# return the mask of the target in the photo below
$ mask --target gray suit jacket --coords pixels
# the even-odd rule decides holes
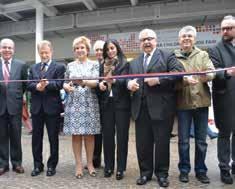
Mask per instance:
[[[22,114],[23,93],[26,87],[26,83],[18,82],[14,82],[10,83],[9,82],[7,86],[4,82],[0,83],[0,116],[4,114],[7,110],[10,115]],[[13,58],[12,60],[10,72],[10,80],[23,80],[27,79],[27,67],[25,63],[19,60]],[[1,58],[0,61],[0,80],[2,81],[4,80],[3,75]]]
[[[175,84],[179,78],[171,77],[165,77],[160,79],[160,84],[152,87],[149,86],[143,82],[143,79],[138,79],[138,83],[140,84],[140,89],[132,94],[131,103],[132,115],[135,121],[138,117],[140,111],[141,105],[143,98],[143,94],[144,94],[147,102],[148,110],[152,120],[161,120],[166,119],[174,114],[176,110],[176,99]],[[183,67],[177,60],[174,54],[158,49],[156,49],[152,57],[147,69],[147,73],[171,72],[184,71]],[[131,74],[139,74],[144,73],[143,68],[143,64],[144,54],[142,53],[137,59],[130,63],[129,72]]]

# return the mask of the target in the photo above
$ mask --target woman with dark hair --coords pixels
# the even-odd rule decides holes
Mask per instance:
[[[130,96],[127,88],[125,79],[112,79],[111,78],[100,81],[99,86],[101,93],[101,105],[102,127],[103,137],[104,159],[105,164],[104,171],[104,177],[110,177],[113,173],[115,161],[115,130],[117,134],[116,140],[117,144],[117,166],[116,179],[119,180],[123,179],[126,168],[127,157],[128,151],[128,136],[130,120]],[[110,39],[105,42],[103,50],[103,54],[104,60],[102,65],[101,63],[100,74],[102,76],[111,77],[116,75],[120,75],[127,74],[129,65],[120,47],[119,43],[116,40]]]

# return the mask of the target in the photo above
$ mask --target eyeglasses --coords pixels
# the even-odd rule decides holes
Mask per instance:
[[[235,28],[234,26],[230,26],[228,27],[223,27],[222,26],[221,31],[226,31],[224,30],[229,31],[230,31],[234,28]]]
[[[156,38],[150,37],[146,37],[148,38],[143,38],[139,40],[142,42],[146,41],[144,40],[150,41]]]

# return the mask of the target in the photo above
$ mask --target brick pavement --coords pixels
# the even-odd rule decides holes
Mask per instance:
[[[60,136],[60,158],[57,170],[57,174],[53,177],[45,177],[45,170],[39,177],[31,177],[30,175],[32,168],[31,141],[31,136],[26,134],[26,131],[23,129],[22,143],[23,147],[23,165],[25,169],[25,174],[19,175],[11,171],[0,177],[0,189],[55,189],[91,189],[95,188],[110,189],[130,189],[137,188],[146,189],[159,188],[155,177],[144,186],[137,186],[135,183],[139,174],[135,149],[134,129],[132,127],[130,131],[129,147],[128,162],[126,174],[124,179],[120,181],[116,181],[115,176],[108,178],[104,178],[102,169],[97,169],[98,175],[96,178],[90,177],[87,172],[84,172],[84,179],[79,180],[74,177],[75,171],[74,160],[71,147],[71,138],[68,136]],[[207,156],[208,174],[211,180],[211,184],[207,185],[202,184],[195,179],[193,171],[190,174],[190,182],[187,184],[183,184],[178,181],[178,172],[177,165],[178,161],[177,136],[171,140],[171,166],[169,174],[170,184],[169,188],[182,188],[186,189],[188,188],[192,189],[201,188],[210,189],[208,188],[219,189],[221,188],[226,189],[235,188],[235,185],[225,185],[220,182],[219,171],[217,166],[216,147],[216,140],[212,140],[208,139],[208,154]],[[44,157],[48,157],[49,151],[47,137],[44,137]],[[194,142],[191,140],[191,147],[194,147]],[[193,149],[190,157],[194,157]],[[85,155],[83,155],[84,164],[85,162]]]

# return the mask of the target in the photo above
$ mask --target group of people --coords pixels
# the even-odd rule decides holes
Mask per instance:
[[[212,93],[216,126],[219,130],[218,141],[218,157],[221,176],[221,181],[227,184],[233,184],[233,179],[230,172],[231,168],[230,163],[232,153],[232,174],[235,174],[235,119],[233,115],[235,104],[233,96],[235,92],[235,70],[234,66],[235,52],[235,18],[231,16],[225,16],[221,23],[222,40],[214,48],[209,48],[208,53],[195,46],[197,33],[193,26],[185,26],[179,32],[179,42],[180,48],[170,52],[157,48],[157,35],[152,29],[143,29],[139,34],[140,45],[142,52],[138,58],[128,63],[118,41],[111,39],[104,41],[98,40],[93,47],[98,61],[90,61],[91,44],[90,39],[84,36],[75,38],[72,45],[75,59],[66,66],[57,62],[52,59],[53,49],[51,42],[46,40],[41,41],[38,45],[38,52],[41,58],[41,62],[30,67],[28,76],[26,65],[13,57],[14,53],[14,42],[9,39],[2,39],[0,43],[1,60],[0,65],[0,176],[9,170],[9,158],[13,169],[17,173],[25,173],[22,164],[21,131],[21,119],[24,90],[31,91],[32,139],[32,147],[34,168],[30,176],[37,176],[44,170],[43,157],[42,158],[44,124],[46,125],[50,146],[50,157],[48,158],[46,176],[55,176],[58,162],[60,115],[63,110],[60,95],[60,90],[65,89],[67,96],[64,106],[64,134],[72,136],[72,147],[76,163],[75,174],[77,179],[83,179],[83,169],[87,168],[89,175],[94,178],[97,174],[95,168],[100,168],[101,162],[102,143],[104,158],[104,177],[112,177],[116,162],[116,180],[122,180],[127,166],[128,144],[128,136],[131,114],[135,122],[136,147],[140,176],[136,181],[136,185],[145,185],[155,175],[160,186],[169,187],[168,175],[170,163],[170,138],[175,115],[178,117],[179,181],[184,182],[189,182],[188,175],[191,169],[189,151],[190,127],[194,121],[195,147],[195,162],[194,169],[196,178],[202,183],[209,184],[210,180],[207,175],[207,167],[205,163],[207,148],[206,138],[208,123],[208,108],[211,103],[211,96],[207,81],[213,81]],[[181,75],[169,75],[149,77],[150,73],[183,72],[200,72],[203,71],[211,71],[205,74]],[[82,149],[84,143],[87,161],[86,166],[82,162]],[[212,71],[218,68],[229,68],[218,72]],[[119,78],[115,76],[128,75],[132,76]],[[27,80],[27,82],[18,82],[18,80]],[[137,78],[132,78],[135,73]]]

